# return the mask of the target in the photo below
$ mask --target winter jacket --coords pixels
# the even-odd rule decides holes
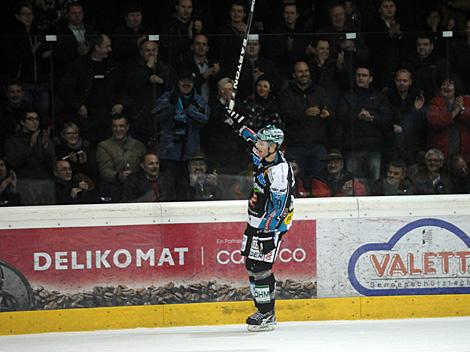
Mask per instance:
[[[19,131],[14,135],[8,138],[5,144],[5,154],[9,164],[16,173],[19,180],[24,179],[46,179],[50,178],[52,168],[55,160],[54,145],[52,141],[50,141],[46,149],[41,142],[41,133],[38,137],[36,145],[32,146],[30,144],[32,134],[23,131]]]
[[[107,182],[112,183],[116,183],[118,173],[127,168],[134,172],[138,171],[141,158],[146,152],[145,146],[139,141],[131,137],[128,137],[124,140],[117,140],[113,138],[108,139],[99,143],[97,147],[96,157],[99,171],[102,179]]]
[[[448,110],[446,100],[442,95],[438,95],[431,100],[427,115],[428,129],[428,146],[441,150],[447,158],[449,151],[449,147],[452,128],[458,128],[458,133],[460,137],[460,147],[458,151],[454,151],[461,153],[467,162],[470,161],[470,96],[464,96],[464,104],[465,110],[462,114],[458,115],[454,118],[452,116],[452,112]]]
[[[158,99],[156,104],[157,116],[161,126],[161,133],[159,151],[159,158],[178,161],[179,160],[189,160],[200,148],[200,131],[203,125],[207,123],[210,111],[208,103],[199,95],[192,93],[188,100],[188,104],[184,109],[187,119],[186,127],[187,131],[185,137],[176,136],[176,124],[175,115],[177,102],[180,97],[179,92],[167,92]]]
[[[387,98],[380,93],[370,88],[367,89],[356,87],[345,93],[340,97],[336,112],[337,116],[341,123],[343,131],[343,149],[347,150],[364,151],[381,151],[383,147],[384,136],[391,130],[393,117],[391,107]],[[359,119],[358,115],[363,108],[368,111],[375,117],[371,122]]]
[[[81,105],[85,105],[92,91],[94,80],[93,63],[90,56],[83,56],[74,61],[68,68],[66,73],[61,82],[60,92],[65,103],[75,111],[79,109]],[[100,106],[104,107],[110,111],[113,106],[117,104],[122,104],[122,77],[121,72],[116,62],[111,59],[104,59],[105,69],[104,77],[100,78],[102,85],[102,90],[101,94],[103,99],[100,103]]]
[[[279,101],[281,110],[281,117],[283,121],[286,145],[301,145],[306,146],[314,144],[323,144],[327,143],[332,128],[334,124],[334,117],[331,116],[325,119],[318,117],[307,117],[305,113],[306,109],[315,105],[320,108],[327,107],[331,114],[332,111],[331,102],[325,91],[322,87],[312,84],[303,92],[296,84],[292,84],[281,93]]]

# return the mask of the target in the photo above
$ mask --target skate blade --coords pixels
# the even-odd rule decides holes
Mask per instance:
[[[275,328],[275,324],[266,324],[264,325],[247,325],[247,330],[250,332],[258,332],[269,331],[273,331]]]

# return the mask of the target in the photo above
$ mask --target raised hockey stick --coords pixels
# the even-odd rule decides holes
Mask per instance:
[[[249,34],[252,22],[255,4],[255,0],[251,0],[251,5],[247,21],[246,29],[243,40],[240,54],[237,69],[236,75],[235,76],[233,89],[230,102],[229,103],[229,111],[233,110],[235,103],[236,94],[243,63]]]

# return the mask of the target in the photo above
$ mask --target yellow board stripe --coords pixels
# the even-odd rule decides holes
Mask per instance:
[[[247,316],[254,311],[253,302],[219,302],[215,303],[181,304],[146,306],[96,308],[17,312],[0,312],[0,335],[7,335],[52,332],[83,331],[145,327],[149,328],[162,327],[237,324],[243,324]],[[354,320],[361,319],[392,319],[425,317],[470,316],[470,295],[437,295],[433,296],[403,296],[336,298],[296,300],[277,300],[276,314],[279,321]]]

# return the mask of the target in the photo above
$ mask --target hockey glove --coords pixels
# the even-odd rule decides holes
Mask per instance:
[[[264,232],[259,235],[258,242],[259,248],[261,253],[265,255],[266,254],[270,253],[272,250],[276,248],[276,241],[278,236],[277,236],[276,232],[272,231],[274,232]]]
[[[225,109],[225,118],[224,122],[229,125],[236,128],[238,126],[239,126],[244,119],[244,117],[239,114],[234,110],[232,110],[227,107]]]

